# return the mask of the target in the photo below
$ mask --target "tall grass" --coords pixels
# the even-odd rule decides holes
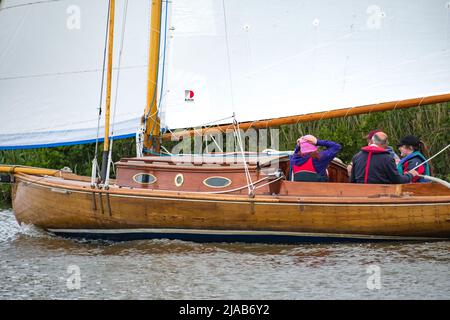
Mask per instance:
[[[39,167],[44,168],[60,169],[66,167],[70,167],[75,174],[91,176],[92,160],[95,153],[95,144],[80,145],[51,148],[7,151],[0,151],[0,164],[10,164]],[[134,139],[125,139],[113,142],[113,160],[116,161],[124,157],[135,156],[136,150]],[[11,194],[9,185],[0,185],[0,204],[11,203]],[[102,143],[98,148],[98,157],[99,165],[101,165],[102,149]],[[113,171],[112,175],[116,174]]]
[[[322,139],[333,140],[343,145],[343,149],[338,156],[345,162],[349,162],[354,154],[366,143],[365,136],[371,129],[381,129],[388,134],[390,143],[394,146],[401,137],[410,134],[419,136],[426,142],[431,154],[436,153],[450,143],[450,103],[443,103],[415,108],[382,112],[336,119],[332,119],[282,126],[280,130],[280,150],[292,150],[298,137],[307,134],[312,134]],[[78,175],[90,175],[91,169],[91,162],[94,155],[95,148],[94,144],[42,149],[7,151],[0,151],[0,163],[59,169],[68,166]],[[113,160],[117,162],[120,158],[135,156],[135,139],[126,139],[119,141],[114,141]],[[436,157],[432,162],[435,176],[450,180],[449,166],[450,162],[450,152],[446,152]],[[1,186],[0,191],[0,202],[10,202],[10,186]],[[101,144],[98,151],[101,156]],[[174,145],[170,141],[167,145]]]
[[[415,108],[375,113],[344,118],[330,119],[280,127],[280,149],[293,149],[297,137],[307,134],[312,134],[323,139],[336,141],[344,146],[339,156],[344,162],[349,162],[355,153],[367,143],[365,137],[372,129],[379,129],[387,133],[391,146],[396,149],[395,145],[403,136],[411,134],[421,137],[427,146],[432,156],[450,143],[450,103],[443,103]],[[449,166],[450,162],[450,150],[441,154],[431,161],[435,176],[450,180]]]

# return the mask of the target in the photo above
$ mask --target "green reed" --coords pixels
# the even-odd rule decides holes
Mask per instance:
[[[307,134],[312,134],[322,139],[337,141],[344,146],[338,157],[345,162],[349,162],[353,156],[366,143],[365,136],[370,130],[381,129],[388,134],[391,145],[395,147],[396,142],[404,135],[413,134],[419,136],[426,142],[431,155],[436,153],[450,143],[450,103],[444,103],[414,108],[332,119],[288,125],[280,127],[280,150],[292,150],[298,137]],[[71,168],[75,174],[90,176],[95,149],[95,144],[81,145],[41,149],[6,151],[0,151],[0,163],[59,169],[66,167]],[[130,157],[135,155],[135,140],[131,138],[113,142],[113,161],[117,161],[123,157]],[[445,152],[432,160],[432,166],[434,170],[434,176],[450,180],[450,173],[448,169],[450,161],[450,152]],[[0,185],[0,203],[10,203],[10,186]],[[101,160],[101,143],[99,149],[99,163]],[[168,142],[166,147],[172,146],[174,142]]]

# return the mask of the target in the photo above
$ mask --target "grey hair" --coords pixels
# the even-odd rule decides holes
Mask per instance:
[[[375,144],[379,145],[383,145],[387,144],[387,135],[383,140],[378,134],[374,134],[372,138],[372,140]]]

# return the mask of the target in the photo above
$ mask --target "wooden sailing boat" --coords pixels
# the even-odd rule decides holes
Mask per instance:
[[[64,171],[0,165],[0,172],[9,173],[13,186],[13,209],[19,223],[30,223],[59,235],[118,240],[128,239],[163,238],[202,241],[292,242],[329,241],[422,240],[450,239],[450,189],[435,183],[396,185],[363,185],[349,184],[345,166],[335,161],[329,167],[330,183],[306,183],[289,181],[289,155],[277,152],[263,154],[246,152],[242,149],[235,153],[217,153],[206,155],[139,156],[120,160],[117,164],[117,180],[109,180],[110,136],[128,137],[130,132],[109,133],[109,120],[113,74],[113,45],[115,0],[109,2],[109,25],[105,141],[101,182]],[[208,110],[205,100],[191,101],[202,86],[208,86],[204,79],[195,76],[177,77],[173,69],[171,81],[163,79],[161,67],[161,44],[168,38],[174,39],[170,49],[184,50],[205,40],[211,51],[184,52],[192,68],[186,65],[185,75],[204,64],[205,57],[224,58],[226,67],[208,65],[219,82],[208,94],[218,93],[220,103],[218,113],[228,116],[221,126],[178,132],[177,137],[234,130],[238,138],[240,129],[263,128],[285,124],[450,101],[450,93],[441,92],[441,86],[450,84],[449,74],[434,73],[437,87],[425,86],[422,91],[431,95],[416,97],[403,92],[398,95],[388,94],[382,97],[384,102],[375,101],[371,104],[361,104],[361,97],[342,99],[343,103],[360,107],[345,108],[335,103],[328,109],[313,108],[295,116],[295,107],[288,98],[290,92],[280,93],[277,97],[288,96],[281,103],[283,110],[263,109],[260,100],[246,105],[251,112],[240,109],[240,103],[248,101],[243,95],[248,78],[232,75],[233,56],[230,49],[243,49],[239,44],[233,48],[232,36],[242,40],[234,34],[236,26],[247,35],[252,29],[251,18],[255,17],[255,28],[267,26],[257,24],[277,7],[242,3],[236,16],[236,2],[227,2],[232,8],[224,8],[221,1],[203,0],[193,4],[183,0],[174,1],[171,17],[174,26],[161,28],[162,11],[167,18],[169,9],[159,0],[152,0],[151,36],[145,112],[142,123],[142,141],[145,151],[160,154],[160,140],[174,137],[172,133],[161,134],[161,117],[170,128],[185,128],[208,122],[205,117]],[[41,146],[73,143],[74,132],[83,131],[83,126],[61,132],[52,144],[39,135]],[[230,124],[229,115],[221,107],[230,102],[246,122]],[[193,111],[179,110],[170,118],[169,111],[181,103],[176,99],[183,99],[184,106],[198,103],[198,120]],[[156,90],[166,82],[169,88],[166,92],[167,114],[159,114],[158,102],[164,97]],[[370,12],[375,12],[367,26],[377,28],[385,13],[372,6]],[[264,68],[270,78],[275,67],[291,75],[285,67],[276,67],[284,61],[276,61]],[[18,138],[13,134],[3,134],[3,149],[15,148],[6,144]],[[267,88],[267,84],[252,77],[250,90]],[[436,68],[440,61],[448,61],[449,51],[433,56]],[[223,78],[229,79],[229,97],[223,101]],[[297,18],[273,14],[282,20],[270,21],[276,31],[284,19]],[[317,36],[320,19],[314,18],[310,27]],[[183,39],[178,32],[185,30],[181,35],[200,34],[198,38]],[[188,19],[195,10],[203,10],[197,20]],[[181,56],[173,53],[171,64],[179,65]],[[172,96],[174,89],[182,87],[184,95]],[[217,25],[217,16],[224,17],[224,26]],[[323,99],[317,103],[324,107],[328,102]],[[295,13],[304,12],[303,8],[292,9]],[[27,143],[24,147],[36,147],[36,143]],[[354,5],[353,1],[347,1],[343,7]],[[281,52],[289,47],[284,40]],[[226,69],[222,77],[216,70]],[[191,82],[195,88],[187,87],[186,82]],[[189,60],[200,54],[200,60]],[[92,137],[92,129],[85,138]],[[254,15],[245,15],[255,9]],[[166,34],[170,29],[176,34]],[[160,39],[160,29],[164,39]]]

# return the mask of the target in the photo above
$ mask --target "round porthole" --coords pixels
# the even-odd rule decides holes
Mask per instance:
[[[213,188],[224,188],[229,186],[232,182],[230,179],[222,177],[211,177],[206,179],[202,182],[207,186]]]
[[[154,175],[145,173],[140,173],[133,176],[133,180],[138,183],[143,184],[152,184],[156,182],[157,180],[157,179]]]
[[[183,174],[177,174],[174,180],[175,184],[177,187],[181,187],[182,186],[184,182],[184,178]]]

